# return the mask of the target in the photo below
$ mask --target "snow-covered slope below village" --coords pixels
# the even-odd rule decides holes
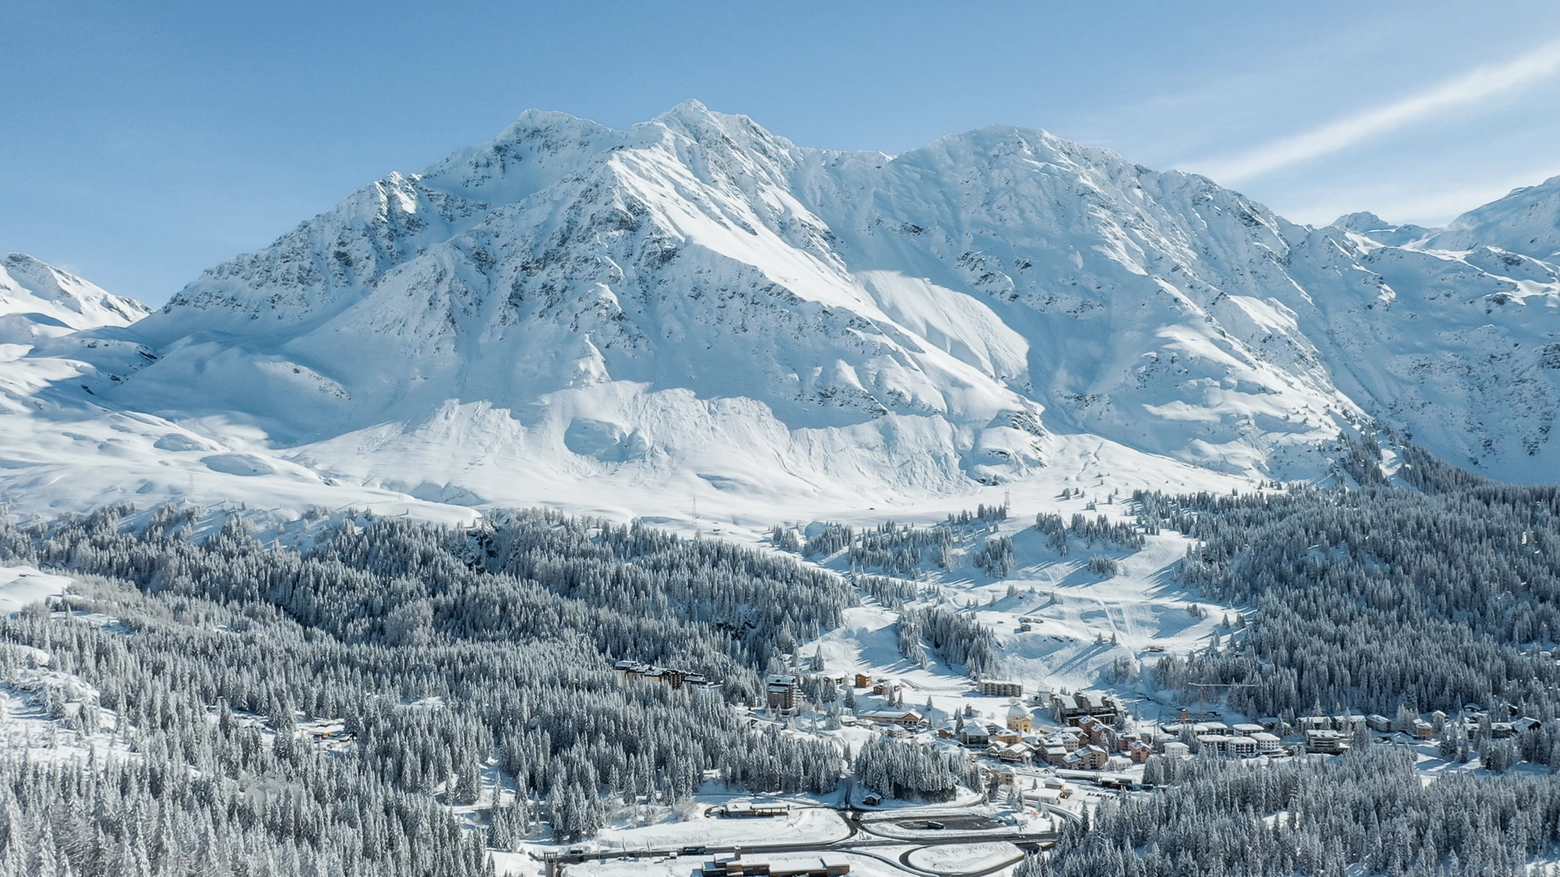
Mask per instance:
[[[50,392],[188,430],[202,442],[267,460],[246,469],[466,504],[551,501],[609,510],[583,496],[611,495],[628,513],[663,512],[691,495],[736,509],[899,505],[1057,477],[1055,470],[1141,468],[1172,482],[1323,477],[1331,467],[1326,445],[1341,430],[1380,421],[1449,458],[1514,481],[1560,478],[1549,433],[1556,409],[1560,288],[1547,251],[1515,249],[1515,237],[1540,242],[1560,210],[1528,189],[1439,231],[1398,226],[1358,213],[1322,230],[1298,226],[1200,176],[1154,170],[1038,131],[996,126],[954,136],[898,156],[801,148],[741,117],[688,103],[624,132],[561,114],[529,111],[496,138],[411,175],[390,174],[261,250],[215,266],[134,327],[86,332],[29,355],[82,364]],[[167,494],[167,479],[149,479],[148,493]]]

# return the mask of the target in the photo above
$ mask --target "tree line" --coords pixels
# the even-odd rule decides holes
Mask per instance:
[[[258,541],[238,515],[215,524],[192,509],[161,508],[141,514],[119,506],[22,525],[0,524],[0,561],[58,570],[78,579],[65,605],[0,619],[0,641],[47,651],[52,669],[82,678],[96,693],[61,713],[85,736],[114,716],[124,754],[92,764],[11,758],[0,775],[29,831],[49,819],[57,842],[50,855],[26,831],[0,845],[0,864],[15,858],[30,875],[47,854],[79,875],[115,874],[121,844],[152,874],[210,873],[158,852],[159,819],[192,857],[213,838],[224,850],[198,862],[277,862],[275,874],[475,874],[483,872],[482,840],[508,845],[525,836],[581,837],[597,831],[610,813],[642,800],[669,806],[692,793],[712,772],[751,791],[828,791],[846,768],[843,751],[829,741],[752,731],[731,704],[761,700],[763,672],[840,620],[854,593],[842,579],[762,552],[537,510],[500,515],[477,527],[445,527],[364,515],[322,528],[304,549]],[[623,681],[611,666],[622,658],[694,670],[725,682],[717,690]],[[341,721],[352,745],[323,748],[298,726],[316,719]],[[72,796],[112,780],[123,805],[81,807]],[[484,804],[472,833],[443,805]],[[31,652],[0,651],[0,672],[20,666]],[[77,620],[82,612],[119,620],[99,627]]]

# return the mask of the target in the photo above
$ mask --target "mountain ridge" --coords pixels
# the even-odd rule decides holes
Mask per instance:
[[[1560,477],[1548,434],[1560,402],[1547,345],[1555,345],[1560,282],[1545,259],[1487,243],[1446,249],[1482,229],[1508,243],[1548,207],[1543,197],[1523,195],[1536,205],[1434,230],[1394,226],[1360,213],[1320,229],[1297,225],[1200,175],[1153,171],[1108,150],[1074,144],[1043,131],[991,125],[896,155],[802,148],[745,117],[715,113],[693,100],[622,132],[557,112],[527,111],[491,141],[458,151],[415,174],[390,173],[259,250],[212,267],[156,313],[120,332],[156,357],[81,350],[92,392],[119,409],[243,432],[258,445],[327,479],[499,502],[540,493],[496,486],[498,481],[664,488],[687,481],[756,500],[781,495],[952,495],[1033,478],[1087,440],[1240,478],[1319,479],[1334,470],[1327,444],[1340,432],[1389,426],[1448,458],[1500,477]]]

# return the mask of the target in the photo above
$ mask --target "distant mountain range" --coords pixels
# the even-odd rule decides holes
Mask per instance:
[[[1294,224],[1199,175],[1159,171],[1034,130],[990,126],[899,155],[800,148],[742,116],[715,113],[692,101],[624,132],[559,113],[528,111],[494,140],[456,153],[421,172],[375,181],[261,250],[214,266],[153,313],[25,256],[10,257],[0,287],[0,401],[15,418],[0,430],[0,489],[39,505],[70,505],[122,495],[173,496],[198,471],[298,485],[297,498],[320,483],[452,503],[567,501],[579,491],[619,491],[630,510],[648,512],[660,493],[705,487],[744,507],[824,496],[857,501],[966,494],[982,485],[1026,483],[1087,445],[1141,468],[1285,479],[1326,477],[1338,433],[1387,427],[1453,462],[1507,481],[1560,480],[1560,454],[1550,436],[1560,401],[1560,178],[1514,193],[1434,230],[1353,213],[1322,229]]]

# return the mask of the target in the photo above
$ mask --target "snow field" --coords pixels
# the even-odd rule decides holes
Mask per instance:
[[[602,850],[667,849],[699,844],[714,846],[734,846],[749,843],[816,843],[822,845],[845,839],[851,833],[836,811],[819,808],[794,809],[784,817],[756,818],[727,818],[712,814],[709,807],[701,806],[693,817],[687,821],[632,828],[607,828],[585,847]]]
[[[981,872],[999,865],[1013,862],[1022,858],[1023,852],[1011,843],[996,842],[990,843],[934,846],[913,850],[908,857],[908,863],[920,869],[942,875],[952,875]]]
[[[32,567],[2,567],[0,571],[0,614],[14,613],[31,604],[40,603],[51,597],[62,595],[71,582],[67,577],[44,573]]]

